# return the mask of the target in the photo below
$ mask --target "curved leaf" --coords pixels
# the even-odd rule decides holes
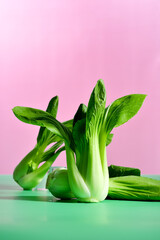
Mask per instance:
[[[16,106],[18,107],[13,108],[13,112],[18,119],[26,123],[27,123],[40,126],[45,127],[56,135],[57,135],[61,138],[64,139],[70,143],[72,142],[72,138],[71,131],[63,124],[58,121],[50,114],[41,110],[27,107],[22,107]]]
[[[142,105],[146,96],[147,95],[141,94],[133,94],[122,97],[116,100],[107,108],[106,113],[106,117],[105,115],[106,121],[106,129],[107,133],[110,133],[113,128],[116,127],[117,127],[125,123],[133,117],[138,112]]]
[[[64,146],[63,148],[58,148],[63,144],[63,141],[58,141],[60,142],[55,143],[53,146],[43,153],[42,157],[42,161],[40,162],[46,161],[54,156],[55,152],[57,152],[61,149],[61,151],[65,150]]]

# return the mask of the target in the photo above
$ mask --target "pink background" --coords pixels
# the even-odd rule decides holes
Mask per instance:
[[[16,105],[35,107],[45,110],[49,100],[56,95],[60,96],[58,119],[62,121],[72,118],[80,102],[87,104],[91,92],[99,77],[104,80],[108,96],[107,105],[117,98],[127,94],[136,93],[144,93],[148,96],[142,108],[136,117],[114,131],[115,135],[112,143],[108,148],[108,163],[141,168],[143,174],[160,174],[160,71],[160,0],[154,0],[81,0],[26,0],[0,0],[0,107],[1,111],[0,118],[1,133],[0,142],[0,174],[11,174],[16,165],[35,145],[38,131],[38,127],[25,124],[16,119],[11,110]],[[65,165],[65,158],[64,154],[58,158],[56,165]]]

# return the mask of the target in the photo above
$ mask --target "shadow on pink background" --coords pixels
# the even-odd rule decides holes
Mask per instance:
[[[0,174],[11,174],[17,163],[34,147],[39,127],[25,124],[16,119],[11,110],[16,105],[35,107],[45,110],[49,100],[57,94],[60,98],[58,114],[58,120],[63,121],[72,118],[80,102],[87,104],[91,92],[99,77],[104,80],[108,96],[107,105],[117,98],[132,93],[143,93],[148,95],[141,110],[134,118],[124,125],[114,130],[115,135],[112,143],[108,148],[108,163],[141,168],[143,174],[160,174],[160,46],[160,1],[147,0],[116,0],[112,1],[96,0],[60,0],[51,1],[47,0],[28,1],[20,0],[0,0],[0,106],[1,112],[0,122],[1,130],[0,147],[1,151],[0,166]],[[55,164],[65,166],[65,155],[61,154]]]

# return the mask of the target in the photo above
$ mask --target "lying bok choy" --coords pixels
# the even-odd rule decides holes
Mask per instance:
[[[60,178],[62,178],[62,182],[65,182],[65,175],[67,171],[67,176],[71,192],[79,201],[86,202],[98,202],[104,200],[108,194],[109,184],[109,178],[106,153],[106,146],[111,142],[113,135],[111,132],[114,127],[117,127],[125,123],[135,115],[141,107],[146,95],[140,94],[136,94],[128,95],[116,100],[105,109],[106,99],[106,92],[103,80],[100,79],[93,90],[89,100],[88,107],[83,104],[81,104],[74,118],[72,131],[66,126],[58,121],[51,114],[41,110],[23,107],[15,107],[13,111],[17,118],[24,122],[40,126],[45,127],[62,140],[65,144],[67,164],[67,169],[63,174],[60,174]]]
[[[138,176],[121,176],[123,177],[118,177],[110,178],[109,185],[109,190],[108,197],[112,199],[134,200],[146,200],[159,201],[160,199],[160,181],[146,177]]]
[[[141,173],[140,169],[136,168],[127,167],[112,165],[111,164],[108,168],[109,172],[109,176],[110,178],[122,176],[130,176],[128,175],[140,176],[141,174]]]
[[[14,171],[13,176],[14,180],[24,189],[31,189],[35,187],[43,178],[57,157],[60,153],[60,152],[64,150],[64,147],[61,147],[63,143],[62,139],[58,137],[47,129],[48,128],[41,127],[38,134],[36,146],[27,154],[17,166]],[[53,98],[52,98],[49,103],[46,112],[50,113],[53,117],[56,117],[57,113],[58,105],[58,97],[57,96]],[[73,123],[73,119],[64,123],[68,128],[72,128]],[[54,143],[55,144],[46,151],[45,150],[50,143]],[[44,164],[39,167],[39,166],[42,162]]]

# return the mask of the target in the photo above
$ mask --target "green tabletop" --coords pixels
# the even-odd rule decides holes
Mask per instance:
[[[15,183],[10,175],[0,175],[0,239],[3,240],[15,239],[30,240],[52,239],[56,240],[65,239],[83,240],[104,239],[112,240],[116,239],[137,240],[160,240],[160,202],[127,201],[117,200],[108,200],[98,203],[81,203],[74,201],[60,201],[56,199],[47,191],[40,191],[36,190],[32,191],[24,191]]]

